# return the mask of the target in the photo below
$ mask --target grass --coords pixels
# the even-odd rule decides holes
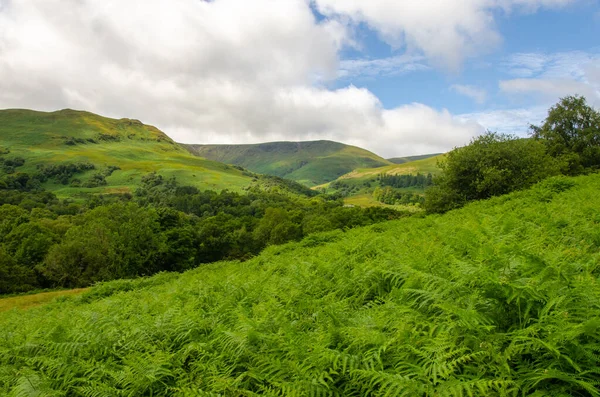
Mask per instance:
[[[443,159],[444,155],[436,156],[400,164],[394,164],[376,168],[360,168],[353,171],[340,177],[339,180],[357,179],[361,180],[375,177],[380,174],[399,175],[422,173],[420,174],[427,174],[429,173],[436,174],[440,171],[437,165],[439,160]]]
[[[316,186],[312,188],[328,193],[335,193],[341,191],[346,191],[352,189],[350,194],[344,198],[344,203],[364,207],[375,207],[375,206],[392,208],[404,210],[408,209],[413,210],[419,210],[415,207],[400,206],[398,205],[391,206],[379,202],[372,197],[373,189],[380,184],[377,179],[378,175],[384,174],[393,175],[421,174],[426,175],[430,173],[434,175],[440,172],[438,162],[443,159],[445,155],[440,155],[426,156],[415,156],[421,159],[399,164],[393,164],[375,168],[358,168],[349,173],[343,175],[334,181]],[[424,189],[420,188],[411,187],[394,189],[400,192],[422,194],[424,193]],[[335,187],[339,181],[342,187]]]
[[[91,189],[49,184],[45,187],[62,197],[81,194],[134,190],[139,184],[141,176],[150,172],[157,172],[166,177],[176,176],[181,183],[214,190],[228,189],[238,191],[251,184],[251,176],[230,166],[194,156],[174,142],[165,134],[154,127],[145,125],[136,120],[124,119],[119,120],[102,117],[91,113],[69,110],[48,113],[25,110],[0,110],[0,147],[9,148],[11,152],[7,157],[19,156],[26,159],[25,166],[16,169],[21,172],[35,173],[38,165],[85,161],[93,163],[98,169],[76,177],[84,180],[93,174],[109,166],[117,166],[122,168],[107,178],[108,186]]]
[[[432,157],[438,156],[442,154],[443,153],[437,153],[433,154],[417,155],[414,156],[400,157],[386,159],[389,161],[396,164],[403,164],[409,162],[426,159]]]
[[[86,287],[81,289],[78,289],[55,291],[16,296],[10,297],[0,298],[0,313],[15,309],[25,310],[40,306],[51,302],[60,297],[71,297],[82,293],[88,290]]]
[[[402,211],[417,212],[422,211],[420,207],[408,205],[390,205],[382,203],[373,198],[373,195],[369,193],[364,193],[351,196],[344,199],[344,203],[347,205],[352,205],[365,208],[372,207],[380,207],[389,208]]]
[[[447,214],[394,221],[365,228],[314,235],[296,243],[270,248],[247,263],[227,262],[205,266],[183,274],[163,274],[147,279],[117,281],[100,285],[83,294],[26,311],[9,311],[0,316],[0,394],[15,396],[385,396],[600,396],[600,282],[600,194],[600,174],[582,177],[549,179],[529,190],[472,204]]]
[[[335,179],[357,168],[376,167],[391,164],[390,162],[364,149],[330,141],[314,141],[310,142],[277,142],[252,145],[187,145],[190,150],[200,156],[217,161],[238,165],[258,173],[278,176],[294,180],[309,186],[315,186]]]

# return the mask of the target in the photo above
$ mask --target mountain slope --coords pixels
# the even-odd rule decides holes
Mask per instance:
[[[397,164],[402,164],[419,160],[423,160],[432,157],[438,156],[442,154],[443,153],[433,153],[435,154],[430,154],[420,155],[401,157],[392,158],[386,159],[392,163]]]
[[[277,142],[249,145],[185,145],[193,154],[212,160],[244,167],[254,172],[282,177],[300,182],[310,186],[318,185],[335,179],[357,168],[363,168],[378,167],[391,164],[388,161],[367,150],[331,141],[311,141],[307,142]]]
[[[411,178],[420,174],[422,178],[429,174],[436,175],[440,170],[438,167],[438,161],[444,158],[444,154],[399,164],[393,164],[375,168],[360,168],[343,175],[334,181],[314,187],[314,189],[322,191],[330,194],[337,194],[344,198],[344,202],[349,205],[353,205],[362,207],[385,206],[389,207],[374,197],[374,193],[378,187],[382,188],[388,185],[382,183],[380,179],[380,175],[395,176],[406,176]],[[412,185],[395,189],[398,192],[415,194],[421,196],[424,192],[425,186],[416,185]],[[409,209],[414,211],[415,207],[407,207],[404,205],[393,205],[394,208],[405,210]]]
[[[80,163],[90,163],[96,168],[83,170],[67,180],[66,186],[50,178],[45,187],[62,196],[87,192],[128,192],[138,184],[142,175],[155,171],[166,177],[176,176],[182,183],[210,189],[229,189],[238,190],[251,183],[251,176],[230,166],[192,156],[157,128],[146,125],[137,120],[125,119],[116,120],[81,111],[65,110],[50,113],[27,110],[0,110],[0,150],[11,153],[2,155],[5,159],[24,158],[25,164],[11,171],[33,173],[40,171],[39,167]],[[107,185],[85,188],[77,185],[72,179],[80,180],[82,185],[96,174],[104,172],[109,175],[105,178]]]
[[[406,219],[354,230],[314,235],[300,242],[272,248],[246,263],[229,262],[205,266],[184,274],[163,274],[147,279],[118,281],[100,285],[78,298],[66,298],[45,307],[4,313],[0,318],[0,395],[212,395],[443,396],[599,396],[600,300],[599,266],[600,174],[583,177],[550,179],[529,190],[473,204],[445,215]]]

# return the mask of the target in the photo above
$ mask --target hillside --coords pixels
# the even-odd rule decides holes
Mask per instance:
[[[337,231],[311,236],[300,242],[272,248],[246,263],[228,262],[205,266],[181,275],[170,273],[133,281],[117,281],[96,286],[79,297],[66,298],[41,308],[3,313],[0,319],[0,394],[19,396],[123,396],[127,395],[178,396],[305,396],[599,396],[600,362],[600,313],[599,252],[600,174],[582,177],[549,179],[527,191],[478,202],[441,216],[404,219],[345,232]]]
[[[294,180],[309,186],[319,185],[333,180],[357,168],[365,168],[378,167],[391,164],[388,161],[364,149],[330,141],[311,141],[307,142],[277,142],[249,145],[184,145],[194,154],[207,159],[240,166],[257,173],[272,175]]]
[[[442,154],[443,153],[437,153],[433,154],[429,154],[412,156],[400,157],[386,159],[392,163],[397,164],[403,164],[409,162],[420,160],[423,160],[432,157],[438,156]]]
[[[435,174],[439,172],[439,168],[437,166],[438,161],[442,159],[444,154],[400,164],[395,164],[374,168],[358,168],[350,172],[339,177],[339,180],[350,180],[354,179],[359,180],[365,180],[381,174],[396,175],[416,174],[418,173],[425,174],[430,173]]]
[[[0,148],[5,153],[1,157],[10,161],[20,157],[26,162],[8,172],[40,173],[40,167],[53,166],[57,167],[75,164],[92,164],[93,168],[86,166],[73,170],[60,181],[50,177],[44,187],[61,196],[75,196],[82,193],[121,193],[130,192],[138,185],[142,175],[155,171],[166,177],[174,176],[183,183],[203,188],[239,190],[251,183],[251,176],[230,166],[192,156],[157,128],[146,125],[137,120],[125,119],[116,120],[81,111],[65,110],[50,113],[16,109],[0,111]],[[107,184],[92,187],[83,187],[88,181],[95,180],[95,175],[103,175]],[[88,186],[99,185],[96,183],[87,183]]]
[[[343,175],[334,181],[314,187],[314,189],[333,195],[337,195],[343,198],[346,204],[362,207],[385,207],[413,211],[419,209],[412,204],[422,203],[423,199],[423,194],[426,187],[423,183],[430,184],[430,178],[440,172],[438,161],[443,159],[443,155],[427,156],[421,159],[399,164],[392,164],[375,168],[360,168]],[[382,200],[375,197],[377,189],[388,187],[395,197]],[[388,179],[397,179],[391,184],[381,179],[383,175]],[[403,178],[415,180],[412,182],[399,180]],[[416,181],[416,179],[428,179],[426,180]],[[402,202],[397,204],[394,202]]]

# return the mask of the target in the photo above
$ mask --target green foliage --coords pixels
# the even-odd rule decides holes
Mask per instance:
[[[564,162],[564,172],[568,174],[577,174],[588,168],[600,168],[600,113],[588,105],[585,98],[580,96],[569,96],[562,99],[549,110],[547,118],[541,126],[531,126],[534,138],[540,140],[546,145],[549,154],[560,159]]]
[[[36,175],[40,181],[44,182],[49,179],[51,179],[58,183],[65,185],[69,183],[72,177],[77,174],[90,170],[94,170],[96,167],[92,164],[88,162],[81,163],[48,164],[38,165],[38,175]]]
[[[183,274],[161,274],[151,278],[115,281],[97,286],[83,295],[27,311],[7,312],[0,319],[0,395],[126,396],[149,395],[232,396],[559,396],[598,397],[600,388],[600,265],[600,174],[575,178],[553,177],[527,190],[472,204],[444,215],[405,219],[347,231],[326,232],[283,246],[272,246],[251,261],[210,264]],[[156,215],[165,225],[179,222],[169,211]]]
[[[408,174],[397,175],[383,174],[379,175],[378,178],[381,186],[387,186],[397,188],[407,188],[412,187],[425,188],[433,184],[433,177],[431,173],[429,173],[426,175],[418,173],[416,175]]]
[[[157,232],[159,228],[158,217],[155,212],[146,210],[132,203],[126,204],[119,203],[98,207],[88,212],[79,220],[77,225],[69,229],[61,243],[53,246],[48,253],[43,270],[43,275],[56,285],[68,287],[86,286],[98,281],[147,275],[158,271],[155,259],[163,249],[164,237]]]
[[[83,205],[59,200],[52,194],[39,189],[31,191],[28,174],[9,176],[23,181],[18,183],[19,189],[0,190],[0,230],[0,250],[12,258],[3,260],[3,275],[13,268],[20,276],[0,287],[0,293],[58,287],[84,287],[100,281],[149,275],[162,271],[184,271],[206,263],[227,259],[249,259],[268,245],[297,240],[310,233],[337,229],[345,229],[401,217],[403,213],[380,210],[345,209],[340,201],[326,201],[319,197],[302,197],[287,190],[295,187],[299,193],[306,187],[274,177],[267,178],[271,185],[252,188],[244,195],[232,192],[199,191],[195,186],[180,186],[174,178],[166,179],[154,172],[141,178],[142,186],[136,193],[135,197],[122,195],[112,196],[95,195]],[[99,182],[104,180],[105,172],[96,175]],[[64,167],[51,167],[60,170]]]
[[[548,177],[559,173],[559,163],[546,153],[545,145],[537,140],[519,139],[511,136],[487,132],[485,135],[473,139],[469,145],[452,150],[440,165],[442,172],[434,181],[435,185],[426,191],[426,207],[429,212],[442,212],[459,207],[470,201],[485,199],[526,188]]]
[[[410,192],[403,192],[393,188],[387,186],[383,188],[377,187],[373,192],[373,197],[380,202],[385,204],[392,205],[403,205],[416,204],[420,205],[424,203],[424,196]]]

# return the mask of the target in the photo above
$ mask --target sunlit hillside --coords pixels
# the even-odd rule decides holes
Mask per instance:
[[[65,110],[49,113],[26,110],[0,110],[0,147],[9,152],[4,158],[21,158],[25,160],[23,166],[15,168],[15,172],[36,173],[41,166],[82,163],[91,163],[95,168],[83,170],[62,183],[51,179],[44,186],[60,196],[70,196],[82,193],[130,193],[139,183],[142,175],[152,172],[157,172],[165,177],[174,176],[183,183],[203,188],[239,190],[251,183],[251,177],[242,171],[226,165],[193,156],[156,128],[131,119],[112,119],[81,111]],[[92,187],[82,187],[97,174],[105,175],[106,185]],[[80,183],[74,183],[72,179],[77,179]]]

